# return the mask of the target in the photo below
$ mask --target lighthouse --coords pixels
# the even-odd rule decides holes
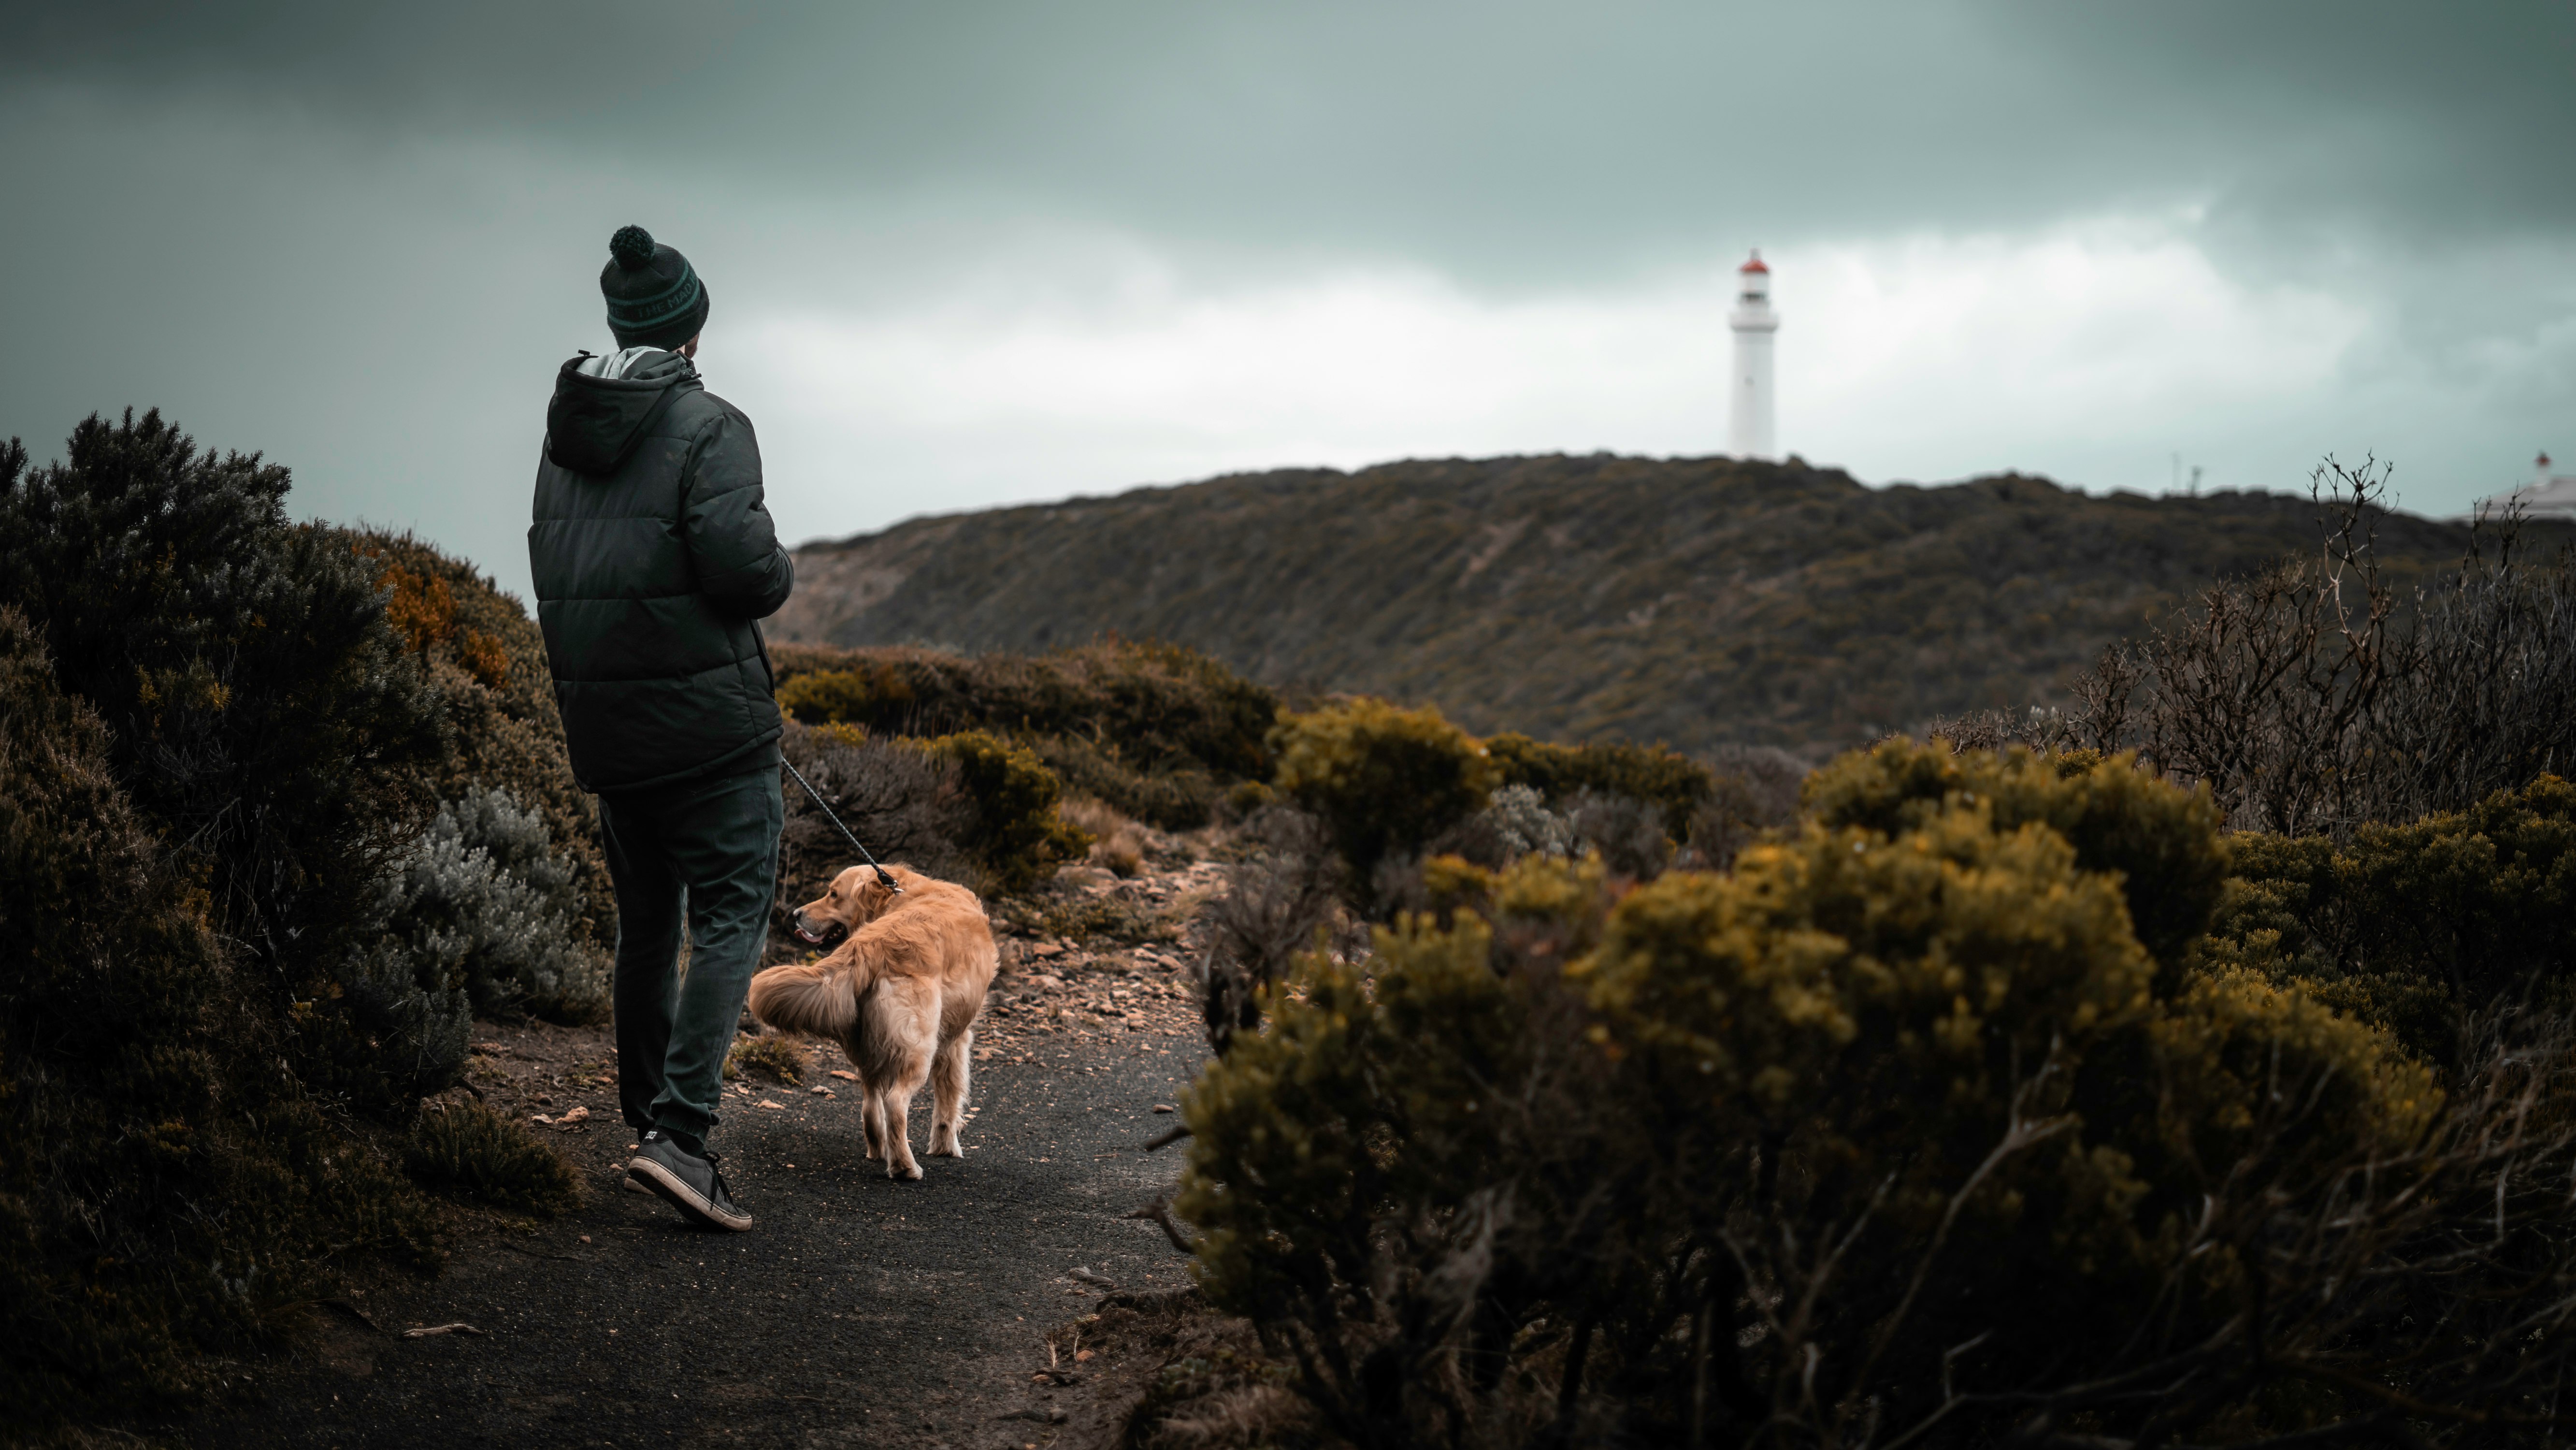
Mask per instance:
[[[1739,299],[1729,318],[1733,336],[1729,439],[1729,451],[1739,458],[1768,460],[1775,456],[1773,364],[1773,336],[1779,324],[1769,300],[1769,270],[1756,249],[1739,270]]]

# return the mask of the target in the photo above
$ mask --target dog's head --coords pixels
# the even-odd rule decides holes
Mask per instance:
[[[823,896],[797,909],[790,919],[796,933],[803,941],[816,946],[832,946],[852,931],[881,915],[896,898],[896,892],[881,880],[876,872],[863,867],[850,867],[839,874]],[[888,871],[900,885],[912,875],[905,867],[889,867]]]

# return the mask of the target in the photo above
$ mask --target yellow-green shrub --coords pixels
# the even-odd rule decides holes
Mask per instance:
[[[2576,960],[2576,783],[2545,774],[2519,790],[2499,791],[2465,812],[2435,814],[2406,825],[2365,824],[2340,843],[2323,836],[2290,838],[2252,833],[2232,838],[2237,872],[2206,949],[2212,960],[2304,986],[2318,997],[2397,1034],[2411,1049],[2437,1062],[2452,1061],[2463,1020],[2536,981],[2544,997],[2564,998]]]
[[[1963,753],[1900,739],[1838,758],[1810,777],[1801,794],[1804,808],[1825,828],[1858,827],[1885,834],[1914,829],[1961,803],[1979,809],[2002,831],[2036,821],[2068,841],[2084,871],[2117,874],[2136,936],[2160,966],[2159,987],[2174,988],[2191,943],[2204,930],[2223,890],[2229,859],[2217,834],[2221,815],[2202,790],[2177,791],[2125,755],[2104,759],[2087,750],[2047,758],[2017,747],[2004,754]]]
[[[910,723],[905,717],[917,700],[909,680],[891,661],[860,659],[845,668],[813,670],[790,677],[780,684],[775,695],[780,708],[793,718],[808,725],[851,724],[899,733]]]
[[[1276,789],[1324,821],[1360,888],[1366,890],[1381,860],[1416,850],[1484,806],[1497,782],[1497,772],[1478,742],[1431,707],[1410,710],[1364,697],[1303,714],[1282,715],[1269,740],[1277,758]]]
[[[923,751],[957,763],[962,787],[975,804],[974,822],[962,843],[985,867],[991,893],[1005,895],[1027,889],[1065,860],[1080,858],[1090,842],[1060,817],[1055,808],[1063,790],[1057,777],[1027,748],[1014,746],[983,731],[969,731],[920,742]]]

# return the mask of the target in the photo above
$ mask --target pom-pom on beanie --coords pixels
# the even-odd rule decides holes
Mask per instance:
[[[610,240],[611,259],[599,278],[613,335],[620,348],[642,346],[676,349],[701,332],[709,309],[706,289],[686,258],[673,247],[658,244],[643,227],[632,225],[621,227]]]

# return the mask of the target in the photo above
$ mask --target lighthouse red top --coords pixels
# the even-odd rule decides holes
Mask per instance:
[[[1761,259],[1757,248],[1752,251],[1751,259],[1738,270],[1743,273],[1766,273],[1770,270]]]

